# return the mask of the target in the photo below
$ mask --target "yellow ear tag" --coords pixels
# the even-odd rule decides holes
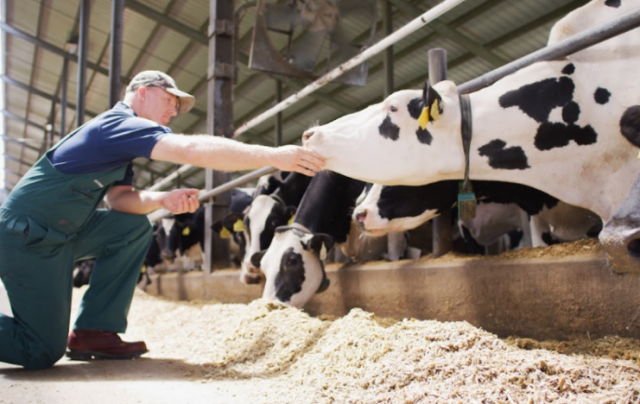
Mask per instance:
[[[638,158],[639,160],[640,158],[640,153],[639,151]]]
[[[231,238],[231,234],[229,231],[226,227],[222,227],[222,228],[219,234],[220,234],[220,238],[225,239],[229,239]]]
[[[183,229],[182,234],[184,236],[188,236],[190,233],[190,229],[188,226]]]
[[[418,119],[418,123],[421,129],[423,130],[427,127],[426,126],[429,121],[429,109],[430,108],[427,107],[423,108],[422,112]]]
[[[234,224],[233,227],[233,231],[236,232],[241,232],[245,231],[245,227],[243,223],[239,218]]]
[[[143,264],[141,269],[141,273],[143,273],[143,274],[147,272],[147,266],[144,264]]]
[[[292,215],[288,221],[287,224],[289,226],[293,223],[294,217],[294,215]]]
[[[434,122],[436,120],[440,117],[439,116],[438,99],[435,99],[430,109],[431,113],[431,116]]]

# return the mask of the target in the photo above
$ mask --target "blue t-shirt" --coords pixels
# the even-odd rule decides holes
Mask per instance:
[[[138,117],[128,105],[119,101],[113,108],[91,120],[75,134],[66,140],[49,154],[50,161],[57,170],[65,174],[80,174],[110,170],[127,164],[127,171],[123,180],[114,185],[133,185],[133,159],[140,157],[150,158],[151,151],[159,140],[172,132],[169,128],[158,124],[150,120]]]

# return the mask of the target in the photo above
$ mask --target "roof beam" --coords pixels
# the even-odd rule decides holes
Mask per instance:
[[[60,102],[60,98],[33,87],[17,81],[5,75],[0,75],[0,79],[6,83],[16,87],[24,90],[30,93],[38,95],[51,101],[55,101]],[[92,118],[98,115],[97,113],[89,111],[85,111],[86,115],[90,116]],[[67,107],[76,110],[76,105],[67,101]]]
[[[9,160],[17,163],[22,164],[29,166],[33,165],[32,164],[26,162],[21,159],[16,158],[8,154],[4,153],[3,156],[6,160]],[[21,175],[17,174],[15,175],[19,175],[19,176]]]
[[[150,8],[140,3],[133,0],[125,0],[125,7],[137,12],[170,28],[208,47],[208,40],[206,36],[197,31]]]
[[[27,41],[37,46],[47,50],[71,61],[78,62],[78,57],[67,52],[63,49],[59,48],[54,45],[32,36],[9,25],[9,24],[0,21],[0,29],[4,30],[7,33]],[[87,66],[92,69],[107,76],[109,74],[108,70],[94,63],[87,62]]]
[[[10,142],[24,147],[28,149],[30,149],[39,153],[41,152],[40,148],[37,148],[23,141],[21,141],[17,139],[7,135],[2,135],[1,138],[5,140],[5,142]]]
[[[19,116],[14,113],[7,110],[0,110],[0,114],[1,112],[6,118],[17,121],[26,125],[29,125],[34,127],[40,130],[45,131],[47,130],[46,127],[32,121],[26,119]],[[52,131],[53,134],[59,135],[60,134],[56,131]]]

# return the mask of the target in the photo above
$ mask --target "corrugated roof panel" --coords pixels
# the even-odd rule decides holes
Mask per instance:
[[[75,19],[79,12],[80,4],[80,0],[49,0],[45,3],[51,6],[56,12],[68,18]]]
[[[169,16],[179,22],[197,31],[209,21],[209,14],[210,2],[206,1],[195,1],[187,2],[183,1],[181,2],[176,2],[170,11]]]
[[[58,83],[61,79],[61,74],[63,62],[63,58],[61,56],[48,52],[39,51],[35,63],[46,68],[36,69],[34,73],[32,86],[40,90],[53,95],[58,86]]]
[[[35,36],[38,30],[38,22],[40,5],[40,1],[36,0],[22,0],[20,1],[8,2],[6,20],[8,24],[29,34]]]
[[[184,53],[174,71],[183,71],[188,72],[190,77],[182,77],[179,85],[191,90],[203,79],[203,72],[206,72],[208,57],[207,48],[198,44],[194,44],[188,48],[187,52]],[[176,80],[179,80],[175,77]]]
[[[92,83],[91,90],[87,94],[85,98],[85,109],[92,112],[100,113],[108,109],[109,95],[109,77],[100,74],[95,75]]]
[[[7,42],[6,51],[13,56],[5,61],[5,71],[15,80],[27,84],[29,83],[31,71],[34,67],[32,61],[35,50],[35,46],[28,42],[19,38],[7,36]]]
[[[112,16],[112,1],[91,1],[89,8],[89,19],[90,35],[94,35],[98,32],[102,34],[109,34],[111,30]]]
[[[164,12],[170,3],[175,2],[175,0],[135,0],[136,2],[146,6],[160,13],[164,13]],[[202,0],[197,0],[200,1]]]
[[[71,16],[64,14],[53,8],[47,7],[43,7],[41,12],[43,12],[42,25],[39,38],[47,42],[60,48],[62,48],[67,41],[75,23],[75,15]]]
[[[154,31],[158,23],[147,16],[130,9],[125,8],[123,19],[123,43],[133,47],[139,50],[143,48],[148,39]]]

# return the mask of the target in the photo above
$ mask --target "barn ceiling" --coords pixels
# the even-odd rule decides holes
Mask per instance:
[[[2,136],[4,146],[6,189],[10,190],[46,150],[47,124],[51,124],[56,141],[60,131],[62,76],[64,55],[78,33],[80,16],[80,0],[3,0],[4,18],[0,25],[4,34],[4,71],[1,76],[5,89],[4,125]],[[394,89],[418,88],[427,77],[427,51],[432,48],[445,48],[448,54],[449,78],[460,84],[545,46],[552,24],[568,12],[584,4],[587,0],[469,0],[392,46]],[[173,76],[179,87],[195,95],[198,102],[191,112],[176,117],[169,125],[174,133],[196,134],[205,132],[207,115],[207,89],[209,0],[125,0],[122,55],[122,93],[130,78],[140,71],[149,69],[162,70]],[[382,100],[384,96],[385,73],[382,53],[369,60],[369,71],[366,86],[329,84],[282,112],[282,143],[296,143],[305,129],[315,122],[324,123]],[[235,2],[235,10],[243,6],[238,31],[238,75],[234,90],[233,113],[235,128],[276,104],[276,83],[282,83],[283,99],[305,87],[311,80],[269,74],[247,68],[256,9],[249,0]],[[111,9],[111,0],[91,0],[90,5],[86,88],[85,121],[108,109]],[[393,30],[398,29],[440,2],[435,0],[387,0],[391,3]],[[177,165],[140,159],[135,161],[135,186],[140,189],[147,188],[176,170]],[[72,59],[69,66],[65,132],[74,130],[76,120],[77,62]],[[276,118],[271,118],[237,137],[241,142],[274,145]],[[203,170],[194,169],[180,176],[178,185],[204,188]],[[384,37],[382,0],[378,0],[378,9],[375,42]],[[367,37],[370,28],[352,23],[348,28],[353,35]]]

